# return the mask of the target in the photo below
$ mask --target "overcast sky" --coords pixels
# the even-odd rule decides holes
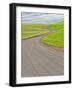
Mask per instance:
[[[29,12],[22,12],[21,15],[22,23],[30,23],[30,24],[34,23],[35,25],[35,23],[40,24],[51,24],[59,21],[64,20],[64,15],[62,14],[55,14],[47,13],[43,13]]]

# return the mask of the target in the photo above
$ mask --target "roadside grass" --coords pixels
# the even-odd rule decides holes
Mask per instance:
[[[21,34],[21,39],[26,39],[39,36],[40,35],[44,34],[49,32],[48,25],[44,24],[23,24],[21,25],[22,29]]]
[[[57,31],[42,38],[42,42],[48,45],[54,46],[62,48],[64,47],[64,21],[60,21],[60,22],[53,24],[50,25],[46,24],[22,24],[21,27],[22,28],[21,31],[21,38],[22,40],[31,38],[39,36],[47,33],[51,32],[51,30],[57,30]]]
[[[64,21],[59,22],[54,24],[49,25],[49,29],[50,28],[54,30],[56,30],[58,31],[54,33],[47,36],[43,38],[42,37],[42,42],[48,45],[50,45],[62,48],[64,47]]]

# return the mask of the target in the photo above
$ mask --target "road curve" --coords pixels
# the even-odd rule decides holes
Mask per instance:
[[[41,37],[40,35],[39,37],[31,38],[32,39],[22,40],[21,43],[21,58],[22,56],[21,65],[21,77],[28,77],[43,76],[51,76],[64,75],[64,55],[63,51],[62,53],[59,53],[59,51],[57,51],[52,48],[48,46],[43,45],[40,41]]]

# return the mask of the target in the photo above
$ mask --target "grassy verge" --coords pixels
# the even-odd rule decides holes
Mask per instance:
[[[48,25],[44,24],[22,24],[22,28],[21,37],[22,39],[26,39],[38,36],[49,32]]]
[[[50,45],[62,48],[64,47],[64,21],[60,21],[62,22],[59,22],[48,26],[52,29],[57,30],[57,32],[47,36],[43,38],[42,37],[42,42],[48,45]]]

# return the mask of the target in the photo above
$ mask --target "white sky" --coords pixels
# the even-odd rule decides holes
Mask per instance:
[[[62,14],[58,14],[54,13],[56,14],[47,13],[43,13],[29,12],[22,12],[21,15],[22,23],[33,23],[46,24],[51,24],[59,21],[64,20],[64,15]]]

